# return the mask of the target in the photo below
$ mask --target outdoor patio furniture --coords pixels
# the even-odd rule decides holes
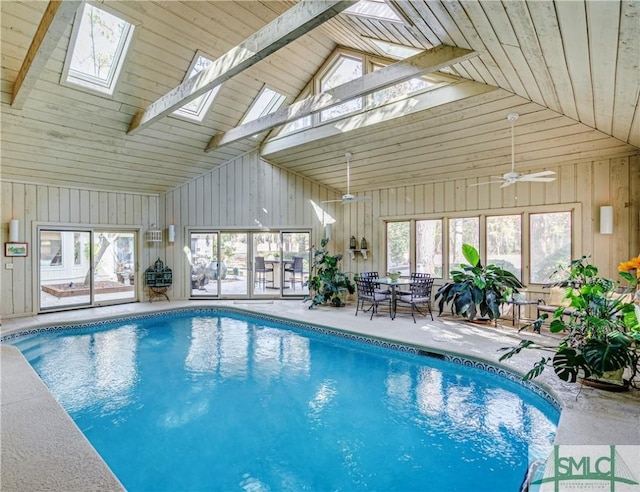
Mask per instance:
[[[371,278],[364,278],[360,277],[356,282],[357,286],[357,300],[355,317],[360,309],[365,312],[371,310],[371,320],[374,314],[377,314],[378,307],[380,302],[387,301],[389,305],[390,316],[393,318],[393,311],[391,297],[386,293],[381,292],[377,290]],[[366,310],[365,308],[365,303],[369,303],[370,305]]]
[[[415,313],[416,311],[426,317],[426,312],[421,312],[420,307],[427,308],[433,322],[433,316],[431,308],[431,294],[434,278],[430,277],[425,278],[416,278],[410,285],[410,294],[402,294],[397,296],[396,302],[411,305],[411,315],[415,324]]]
[[[304,258],[299,256],[293,256],[293,262],[285,265],[284,271],[289,273],[289,282],[295,291],[296,282],[300,282],[301,288],[304,286],[304,271],[303,262]]]
[[[267,267],[265,263],[265,258],[261,256],[256,256],[254,261],[255,281],[259,285],[261,284],[264,289],[267,283],[274,283],[274,267]],[[270,271],[271,275],[271,280],[268,280],[266,276]]]

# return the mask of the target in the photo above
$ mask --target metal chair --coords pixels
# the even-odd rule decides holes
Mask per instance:
[[[375,285],[370,278],[364,278],[360,277],[356,282],[357,286],[357,300],[355,317],[360,309],[365,312],[371,310],[371,315],[370,319],[372,319],[373,315],[377,314],[378,306],[382,301],[388,301],[390,316],[393,317],[392,313],[391,298],[385,293],[380,292],[375,289]],[[366,309],[364,306],[365,302],[372,304]]]
[[[273,267],[269,268],[266,267],[265,261],[264,257],[260,256],[256,256],[254,261],[255,281],[258,285],[262,284],[263,288],[266,288],[266,283],[274,283],[274,271]],[[266,279],[266,274],[271,272],[271,280]]]
[[[401,294],[396,297],[396,303],[403,303],[411,306],[411,313],[414,323],[416,322],[414,313],[416,311],[426,317],[426,312],[422,312],[420,308],[426,306],[433,322],[433,316],[431,306],[431,293],[434,281],[434,278],[430,277],[424,277],[422,278],[416,278],[410,286],[410,293],[406,294]]]
[[[294,256],[292,264],[286,265],[290,268],[285,268],[285,272],[289,272],[289,281],[294,290],[296,282],[299,281],[301,285],[301,289],[304,285],[304,268],[303,264],[304,258],[299,256]]]
[[[411,272],[410,277],[410,281],[414,281],[417,279],[430,278],[431,274],[430,273],[420,272]],[[397,293],[399,295],[406,295],[410,294],[410,291],[404,290],[398,290]]]
[[[373,271],[369,272],[363,272],[359,274],[360,278],[369,279],[379,279],[379,273],[376,271]],[[374,283],[374,286],[376,290],[376,292],[388,294],[390,293],[390,291],[388,287],[382,287],[379,285]]]

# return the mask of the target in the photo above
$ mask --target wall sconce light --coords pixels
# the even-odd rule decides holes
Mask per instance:
[[[325,237],[327,240],[331,240],[332,238],[332,224],[326,224],[325,227]]]
[[[600,234],[613,234],[613,206],[600,206]]]
[[[19,223],[18,219],[11,219],[9,225],[9,242],[18,242],[19,240]]]
[[[168,242],[170,243],[174,243],[175,241],[175,226],[173,225],[169,225],[168,228]]]

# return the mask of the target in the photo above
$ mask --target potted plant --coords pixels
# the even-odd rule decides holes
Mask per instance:
[[[626,389],[637,375],[640,356],[640,326],[635,312],[632,292],[638,284],[637,277],[621,268],[620,274],[629,284],[626,291],[620,292],[619,282],[598,276],[598,268],[588,262],[588,256],[570,262],[565,280],[552,284],[566,289],[565,297],[570,301],[569,312],[563,305],[554,312],[549,328],[552,333],[562,333],[563,337],[557,347],[550,347],[554,354],[548,357],[542,357],[523,378],[528,380],[539,376],[547,366],[552,367],[559,378],[567,382],[581,381],[590,385],[613,390]],[[525,348],[536,347],[532,341],[523,339],[518,346],[502,349],[507,351],[499,360],[508,359]],[[548,316],[545,312],[534,323],[542,323]],[[627,368],[630,372],[626,381],[621,377]]]
[[[329,240],[325,237],[321,242],[321,248],[315,251],[311,268],[311,273],[308,279],[305,283],[309,290],[309,295],[305,296],[304,301],[311,300],[310,310],[313,306],[329,303],[335,307],[344,306],[344,299],[348,293],[352,295],[355,291],[355,287],[348,275],[340,271],[339,264],[343,256],[342,254],[333,255],[325,248]]]
[[[436,293],[435,300],[439,299],[439,315],[443,312],[445,304],[451,303],[453,313],[473,320],[479,312],[480,316],[496,321],[500,316],[500,307],[514,293],[525,286],[512,273],[494,264],[482,265],[478,251],[472,245],[464,243],[462,247],[462,253],[469,264],[460,264],[461,270],[451,270],[451,276],[452,280],[441,286]]]

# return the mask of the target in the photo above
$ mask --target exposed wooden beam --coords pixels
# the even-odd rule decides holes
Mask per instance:
[[[212,63],[211,65],[161,97],[135,116],[127,134],[134,134],[145,128],[196,98],[250,67],[271,54],[295,40],[319,25],[332,18],[358,1],[356,0],[326,0],[321,1],[303,0]]]
[[[14,84],[11,106],[21,110],[28,95],[34,86],[51,55],[74,16],[82,0],[51,0],[45,11]]]
[[[462,48],[441,45],[432,49],[417,54],[407,59],[403,60],[319,94],[312,96],[273,113],[214,136],[204,151],[208,151],[263,132],[288,122],[337,105],[351,99],[369,94],[384,88],[465,60],[477,55],[475,52]]]
[[[402,99],[374,109],[316,127],[292,134],[283,136],[269,141],[261,149],[261,157],[268,157],[276,153],[295,147],[339,135],[343,135],[347,132],[353,131],[354,137],[369,127],[427,110],[496,90],[496,87],[463,79],[458,82],[442,86],[433,90],[412,96],[412,104],[406,104],[406,99]],[[402,126],[398,126],[397,131],[403,131]]]

